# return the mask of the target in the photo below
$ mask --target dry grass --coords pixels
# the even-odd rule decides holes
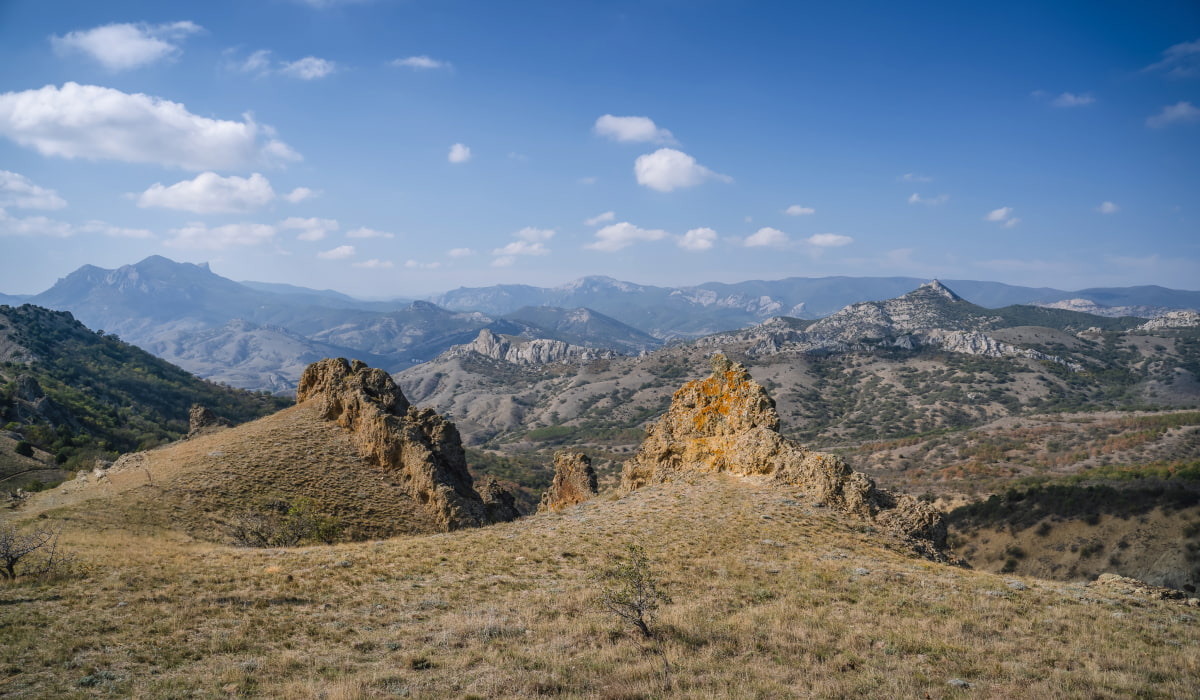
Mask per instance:
[[[347,545],[264,551],[226,548],[183,538],[69,527],[64,537],[83,560],[83,576],[47,585],[20,583],[0,588],[0,695],[23,697],[223,698],[240,696],[351,698],[399,697],[563,698],[737,697],[1191,697],[1200,683],[1200,638],[1193,609],[1165,602],[1115,598],[1075,585],[1007,578],[910,559],[882,537],[762,481],[715,476],[650,488],[619,499],[604,496],[578,507],[478,530]],[[664,688],[661,662],[636,636],[596,608],[590,574],[631,541],[642,545],[675,603],[662,609],[657,630],[671,669],[671,689]],[[954,678],[973,684],[969,691],[947,684]]]

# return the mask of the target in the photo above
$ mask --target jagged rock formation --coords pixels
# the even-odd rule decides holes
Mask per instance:
[[[189,410],[189,431],[186,437],[190,438],[202,433],[221,428],[228,427],[230,422],[218,416],[206,407],[195,403]]]
[[[562,341],[549,339],[527,339],[510,336],[500,336],[488,329],[482,329],[474,341],[468,344],[453,347],[450,351],[449,357],[461,356],[470,353],[476,353],[483,356],[519,365],[538,365],[558,363],[588,362],[600,359],[612,359],[622,355],[615,351],[572,345]]]
[[[1080,312],[1100,316],[1116,318],[1126,316],[1131,316],[1145,318],[1157,318],[1172,312],[1170,308],[1158,306],[1141,305],[1108,306],[1099,304],[1089,299],[1074,298],[1052,302],[1032,302],[1032,306]]]
[[[297,404],[315,404],[324,420],[334,421],[351,433],[364,459],[399,476],[404,490],[427,508],[442,529],[449,530],[482,525],[488,521],[484,503],[473,487],[459,434],[454,425],[430,409],[419,409],[410,405],[387,372],[367,367],[364,363],[337,358],[323,360],[306,367],[297,390]]]
[[[1200,326],[1200,313],[1188,310],[1170,311],[1137,327],[1137,331],[1148,331],[1178,328],[1184,328]]]
[[[749,375],[745,368],[719,354],[712,356],[712,373],[708,378],[687,383],[675,393],[670,409],[650,430],[637,455],[625,463],[622,478],[622,489],[633,490],[649,484],[667,482],[693,472],[728,472],[737,474],[767,476],[802,490],[816,502],[868,520],[907,540],[917,553],[939,560],[948,560],[945,550],[946,526],[940,513],[928,504],[878,489],[869,477],[851,470],[839,456],[813,452],[779,434],[779,419],[773,399]]]
[[[481,478],[476,486],[478,492],[484,504],[489,523],[509,522],[518,518],[523,515],[517,505],[513,494],[503,486],[493,477],[489,475]]]
[[[557,452],[554,457],[555,473],[552,484],[543,495],[537,512],[554,511],[589,500],[598,494],[597,476],[588,456],[580,452]]]

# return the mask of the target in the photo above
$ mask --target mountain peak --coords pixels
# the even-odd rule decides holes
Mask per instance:
[[[909,294],[936,294],[952,301],[962,301],[962,298],[949,288],[942,283],[938,279],[935,279],[922,285],[916,290]]]

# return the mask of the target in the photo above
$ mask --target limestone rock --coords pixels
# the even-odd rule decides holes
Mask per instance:
[[[560,340],[546,339],[529,339],[510,336],[501,336],[486,328],[481,330],[475,340],[470,343],[453,347],[450,352],[452,357],[475,353],[487,357],[519,365],[540,365],[560,363],[583,363],[601,359],[613,359],[622,355],[614,351],[569,344]]]
[[[675,393],[671,407],[659,422],[651,427],[637,455],[624,464],[622,487],[626,492],[649,484],[666,482],[693,472],[728,472],[736,474],[766,476],[799,489],[816,502],[870,521],[908,542],[913,549],[924,556],[943,561],[950,558],[944,553],[946,529],[941,513],[928,504],[878,489],[869,477],[853,471],[839,456],[811,451],[779,434],[779,419],[773,400],[742,366],[717,353],[711,360],[713,372],[708,378],[687,383]]]
[[[205,432],[209,432],[214,429],[227,427],[231,424],[226,420],[218,416],[205,406],[195,404],[190,408],[189,415],[189,431],[186,438],[190,438]]]
[[[487,518],[489,523],[510,522],[522,516],[512,493],[491,476],[484,476],[479,481],[476,487],[485,507]]]
[[[1153,585],[1140,580],[1109,573],[1101,573],[1096,580],[1089,583],[1089,587],[1101,589],[1114,593],[1129,595],[1158,600],[1183,600],[1188,597],[1180,590]]]
[[[412,407],[386,371],[370,368],[360,361],[350,362],[343,358],[321,360],[305,369],[297,390],[297,404],[313,403],[326,420],[334,421],[350,432],[364,459],[399,476],[406,492],[429,510],[442,529],[449,530],[482,525],[487,522],[486,510],[467,469],[461,438],[454,424],[431,410]]]
[[[557,452],[554,459],[555,473],[552,484],[543,495],[537,512],[554,511],[586,501],[598,494],[597,476],[591,464],[591,459],[581,452]]]

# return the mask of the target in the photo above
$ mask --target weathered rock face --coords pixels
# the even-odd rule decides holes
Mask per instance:
[[[216,429],[227,427],[230,425],[228,421],[214,414],[211,410],[204,406],[197,404],[191,407],[189,413],[189,427],[188,438]]]
[[[460,436],[453,424],[431,410],[412,407],[388,374],[382,370],[369,368],[362,362],[339,358],[322,360],[309,366],[302,375],[297,392],[297,404],[313,403],[326,420],[334,421],[351,432],[363,458],[399,476],[406,492],[428,509],[442,528],[449,530],[482,525],[487,522],[486,510],[468,472]]]
[[[599,359],[612,359],[621,355],[614,351],[568,344],[562,341],[549,339],[536,339],[530,340],[498,335],[488,329],[483,329],[472,343],[453,347],[450,352],[461,355],[471,352],[495,359],[519,365],[536,365],[560,363],[587,362]]]
[[[597,476],[591,464],[590,458],[580,452],[561,452],[554,454],[555,474],[551,486],[543,495],[538,512],[557,510],[589,500],[598,494]]]
[[[689,382],[676,392],[670,409],[659,422],[651,427],[637,455],[623,465],[622,488],[629,491],[650,484],[669,481],[691,472],[719,472],[768,476],[805,492],[814,501],[868,520],[907,540],[917,553],[943,561],[949,557],[944,553],[946,530],[941,514],[930,505],[907,496],[881,491],[869,477],[853,471],[836,455],[813,452],[779,434],[779,419],[773,402],[764,389],[751,378],[744,367],[718,354],[712,357],[712,374],[706,379]]]
[[[487,518],[490,523],[509,522],[522,516],[521,510],[517,507],[515,499],[511,492],[505,488],[492,476],[484,476],[479,481],[476,486],[485,507]]]

